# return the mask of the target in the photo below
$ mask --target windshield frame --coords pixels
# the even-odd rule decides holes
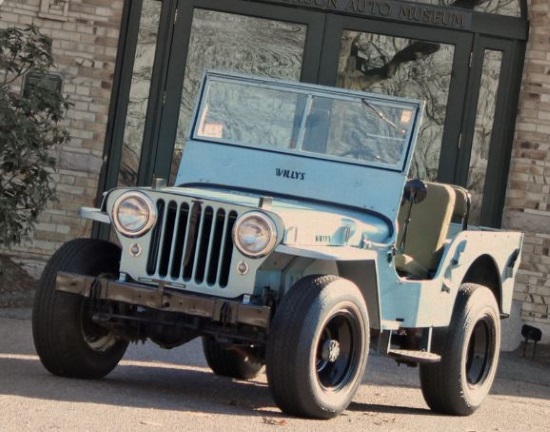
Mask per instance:
[[[414,100],[391,96],[309,84],[298,82],[275,80],[268,78],[253,77],[236,74],[219,74],[210,71],[205,74],[205,79],[195,109],[190,135],[191,140],[207,143],[213,143],[248,148],[256,150],[280,153],[309,158],[318,159],[352,165],[357,165],[399,172],[403,172],[408,169],[412,150],[418,131],[423,105],[422,101]],[[306,97],[300,122],[296,143],[294,147],[284,148],[243,142],[201,134],[200,130],[208,110],[209,94],[212,83],[225,83],[232,85],[237,84],[244,85],[250,88],[272,89]],[[411,120],[406,133],[403,137],[404,144],[399,159],[396,163],[389,163],[373,160],[366,160],[311,151],[303,148],[306,130],[306,126],[315,98],[326,98],[333,101],[350,102],[350,105],[359,103],[367,110],[372,110],[378,117],[394,126],[392,122],[384,117],[375,107],[386,107],[399,109],[411,112]]]

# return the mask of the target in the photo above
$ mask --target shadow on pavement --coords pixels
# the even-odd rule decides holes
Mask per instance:
[[[368,413],[400,414],[411,415],[420,415],[424,416],[429,415],[435,415],[430,409],[426,408],[420,408],[403,406],[393,405],[371,404],[360,403],[356,402],[352,402],[348,408],[349,411],[352,411]]]
[[[63,378],[52,376],[44,369],[34,351],[28,316],[0,319],[0,394],[43,399],[164,410],[190,411],[210,414],[227,413],[242,416],[259,415],[282,416],[273,401],[263,373],[256,379],[249,381],[239,381],[217,376],[210,372],[202,356],[200,341],[196,340],[182,347],[166,351],[149,344],[132,346],[120,365],[108,376],[101,380],[87,381]],[[521,357],[522,351],[502,354],[497,378],[492,394],[550,399],[550,368],[543,360],[547,354],[546,348],[539,347],[539,360]],[[369,368],[362,385],[418,389],[418,368],[397,367],[394,362],[378,355],[372,355],[369,361]],[[399,405],[353,402],[348,410],[369,413],[380,413],[428,416],[433,415],[429,409]]]

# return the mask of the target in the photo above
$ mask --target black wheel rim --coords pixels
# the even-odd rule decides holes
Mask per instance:
[[[112,331],[95,323],[92,318],[93,311],[92,310],[92,302],[89,300],[84,300],[82,305],[81,314],[81,330],[83,338],[86,343],[91,350],[100,352],[104,352],[108,350],[113,346],[114,346],[117,340]]]
[[[468,346],[466,366],[466,376],[468,384],[473,387],[482,385],[487,377],[492,366],[494,353],[494,347],[495,339],[494,330],[495,326],[489,316],[479,320],[475,325],[470,338]]]
[[[318,381],[325,390],[330,391],[337,391],[344,387],[354,379],[359,362],[361,346],[361,329],[358,321],[355,315],[349,310],[345,309],[337,312],[326,322],[323,328],[317,344],[316,357],[316,370]]]

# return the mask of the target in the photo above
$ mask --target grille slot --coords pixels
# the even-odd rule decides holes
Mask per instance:
[[[150,277],[176,282],[188,282],[192,281],[197,284],[206,284],[223,288],[227,286],[228,282],[233,249],[232,230],[238,215],[236,211],[231,211],[211,205],[205,205],[198,201],[178,203],[174,200],[166,202],[160,198],[157,202],[158,221],[152,232],[149,253],[147,260],[147,272]]]

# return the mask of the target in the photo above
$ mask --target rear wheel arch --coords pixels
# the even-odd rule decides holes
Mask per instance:
[[[461,284],[473,283],[487,287],[493,294],[499,306],[500,311],[502,312],[502,286],[500,277],[498,267],[494,259],[489,254],[484,254],[476,259],[470,266],[463,279]]]

